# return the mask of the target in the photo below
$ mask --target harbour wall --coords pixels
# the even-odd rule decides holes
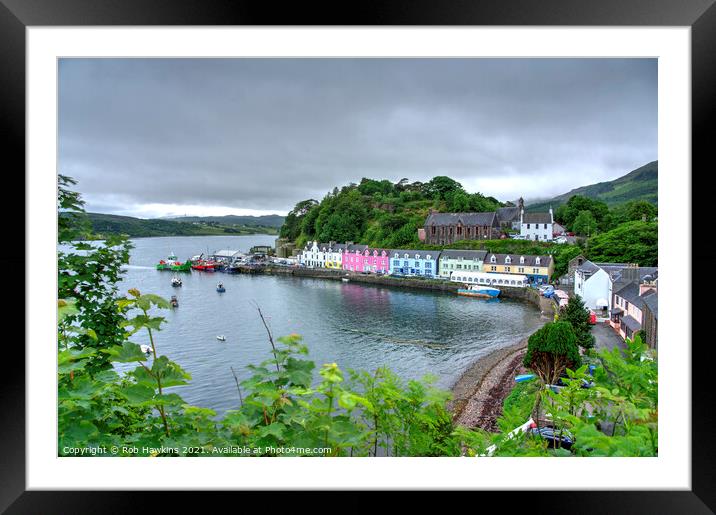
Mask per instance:
[[[450,292],[456,292],[463,284],[444,280],[406,277],[393,277],[385,275],[363,274],[344,270],[295,267],[284,267],[269,265],[255,268],[241,267],[236,272],[241,273],[276,275],[288,275],[298,277],[318,278],[338,281],[344,278],[348,278],[350,282],[363,283],[384,286]],[[544,316],[554,316],[554,303],[540,296],[534,288],[516,288],[500,285],[501,297],[521,300],[529,302],[536,306]]]

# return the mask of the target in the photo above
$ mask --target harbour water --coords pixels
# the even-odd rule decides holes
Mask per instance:
[[[224,249],[247,251],[252,245],[273,245],[275,237],[266,235],[142,238],[133,241],[135,247],[121,285],[122,292],[132,288],[166,297],[177,296],[180,307],[162,312],[168,321],[155,338],[158,351],[176,361],[193,376],[191,384],[177,389],[187,402],[221,412],[238,406],[238,396],[230,366],[242,380],[250,376],[247,365],[270,358],[270,345],[255,306],[260,306],[275,337],[296,333],[302,336],[316,365],[335,362],[343,369],[373,370],[383,364],[404,378],[419,378],[427,374],[437,375],[437,385],[448,389],[476,359],[501,346],[507,345],[532,332],[540,325],[539,312],[532,304],[509,300],[488,301],[445,293],[375,286],[356,283],[286,276],[229,274],[204,272],[182,273],[183,287],[174,288],[171,284],[172,272],[155,270],[154,265],[173,252],[182,261],[193,255]],[[222,281],[227,291],[217,294],[216,284]],[[139,334],[132,338],[137,343],[149,343]],[[225,335],[226,341],[218,341],[216,335]]]

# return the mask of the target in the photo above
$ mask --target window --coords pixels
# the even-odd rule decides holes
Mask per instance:
[[[496,271],[496,266],[491,266],[491,271],[494,271],[492,272]]]
[[[505,269],[506,272],[510,272],[511,268],[512,267],[506,266]]]
[[[540,258],[538,257],[536,257],[535,261],[535,265],[540,265]]]
[[[537,268],[533,268],[533,274],[539,274],[539,269]]]
[[[431,255],[427,255],[426,258],[427,260],[431,260]]]
[[[427,269],[431,269],[432,267],[432,266],[431,262],[426,262],[425,264],[425,268]]]
[[[545,223],[544,225],[544,229],[545,229],[549,228],[546,226],[549,224]]]
[[[530,225],[528,222],[526,225],[527,227],[525,228],[530,229]]]
[[[495,255],[492,255],[490,259],[491,264],[496,262],[496,258]]]
[[[521,256],[520,259],[520,264],[524,264],[525,259],[524,256]]]
[[[462,269],[462,265],[461,264],[457,264],[456,267],[458,269]]]
[[[523,273],[524,271],[524,267],[519,267],[518,270],[519,273]]]

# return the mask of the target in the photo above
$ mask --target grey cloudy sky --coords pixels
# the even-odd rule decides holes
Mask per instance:
[[[62,59],[59,66],[59,172],[77,178],[89,211],[148,217],[184,214],[284,214],[303,198],[322,198],[329,190],[363,178],[425,180],[445,174],[461,182],[468,191],[494,196],[501,200],[545,198],[579,186],[616,178],[657,158],[657,61],[653,59]]]

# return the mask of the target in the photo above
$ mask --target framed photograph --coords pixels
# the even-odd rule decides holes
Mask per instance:
[[[710,1],[605,4],[553,2],[536,7],[460,4],[441,9],[389,3],[356,13],[353,20],[313,8],[272,12],[242,3],[123,6],[82,2],[3,2],[0,8],[0,54],[5,72],[0,99],[9,154],[25,172],[26,255],[3,261],[25,273],[25,356],[14,348],[2,395],[5,411],[0,508],[8,513],[85,513],[109,502],[118,512],[136,508],[123,491],[164,490],[466,490],[497,496],[510,489],[524,506],[598,513],[713,513],[716,501],[710,482],[713,451],[709,345],[695,345],[692,317],[705,306],[692,300],[692,206],[692,172],[707,153],[705,129],[713,117],[715,8]]]

